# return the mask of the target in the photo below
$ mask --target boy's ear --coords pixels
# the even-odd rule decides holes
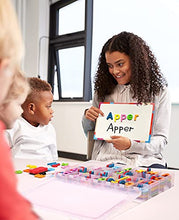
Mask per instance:
[[[35,112],[35,104],[33,103],[29,103],[28,106],[28,111],[30,114],[34,114]]]
[[[0,59],[0,71],[2,71],[2,70],[7,68],[9,65],[10,61],[7,57],[6,59]]]

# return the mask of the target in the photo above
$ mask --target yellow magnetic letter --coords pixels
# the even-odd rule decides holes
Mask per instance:
[[[114,117],[114,122],[117,122],[115,121],[120,119],[120,115],[119,114],[115,114]]]

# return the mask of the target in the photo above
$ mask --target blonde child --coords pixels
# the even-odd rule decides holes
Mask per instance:
[[[22,55],[23,57],[23,46],[21,36],[15,13],[11,4],[9,0],[1,0],[0,3],[0,86],[1,90],[0,95],[0,105],[7,93],[10,85],[11,84],[15,69],[18,66],[20,66]]]
[[[13,77],[17,67],[20,66],[21,61],[23,53],[23,46],[22,42],[21,35],[14,10],[11,4],[10,0],[1,0],[0,3],[0,90],[1,88],[0,97],[0,107],[2,106],[11,85]],[[5,124],[1,121],[2,119],[0,116],[0,167],[2,167],[0,174],[0,219],[8,220],[19,219],[34,220],[39,219],[33,212],[31,208],[31,204],[18,193],[17,188],[17,181],[11,159],[11,156],[9,148],[4,136],[4,129],[6,128]],[[5,112],[0,109],[1,116]]]
[[[56,133],[54,128],[50,122],[53,116],[52,104],[53,100],[53,95],[51,91],[52,89],[49,83],[36,77],[32,77],[28,79],[31,90],[25,101],[22,105],[23,111],[22,116],[15,123],[13,128],[6,131],[9,143],[11,147],[13,155],[16,158],[38,159],[49,160],[58,160],[57,152],[56,137]]]
[[[0,117],[1,119],[4,123],[7,129],[8,129],[12,128],[16,120],[16,119],[20,117],[23,111],[23,110],[21,106],[24,102],[28,94],[29,88],[29,86],[26,78],[19,72],[18,72],[14,75],[13,80],[13,82],[10,87],[9,91],[4,102],[3,103],[0,107]]]

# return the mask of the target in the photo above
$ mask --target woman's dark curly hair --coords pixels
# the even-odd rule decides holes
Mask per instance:
[[[155,57],[146,42],[136,35],[132,33],[126,32],[122,32],[119,34],[114,36],[107,41],[103,47],[101,53],[99,57],[98,67],[97,72],[94,79],[94,89],[98,96],[98,99],[104,101],[106,95],[110,95],[113,91],[118,82],[114,78],[109,72],[105,57],[105,52],[110,52],[119,51],[120,53],[124,53],[130,57],[131,69],[132,72],[130,81],[131,89],[133,96],[137,101],[139,103],[145,103],[153,101],[154,96],[159,94],[159,91],[168,85],[166,80],[161,72],[158,64]]]

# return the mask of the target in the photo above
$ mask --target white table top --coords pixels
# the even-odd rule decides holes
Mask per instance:
[[[118,210],[118,207],[116,207],[109,213],[108,213],[107,217],[99,219],[115,220],[122,219],[129,220],[133,219],[140,220],[152,220],[150,219],[156,220],[160,218],[162,220],[166,220],[170,219],[175,220],[179,220],[178,204],[179,186],[179,170],[171,171],[173,170],[167,170],[167,172],[174,172],[175,175],[174,180],[174,186],[167,190],[148,200],[141,203],[134,201],[126,205]],[[76,216],[69,215],[65,214],[67,213],[55,212],[49,209],[46,209],[34,207],[34,210],[45,220],[55,220],[59,219],[66,220],[72,220],[83,219]],[[37,185],[41,184],[44,180],[43,178],[35,178],[30,175],[26,175],[26,173],[21,174],[17,174],[18,180],[18,188],[21,193],[26,190],[30,190]],[[39,166],[44,166],[48,163],[40,161],[28,160],[14,159],[14,165],[16,170],[25,169],[27,164],[33,164]],[[68,162],[73,164],[76,162]],[[81,163],[80,161],[75,163]],[[59,161],[62,162],[64,161]]]

